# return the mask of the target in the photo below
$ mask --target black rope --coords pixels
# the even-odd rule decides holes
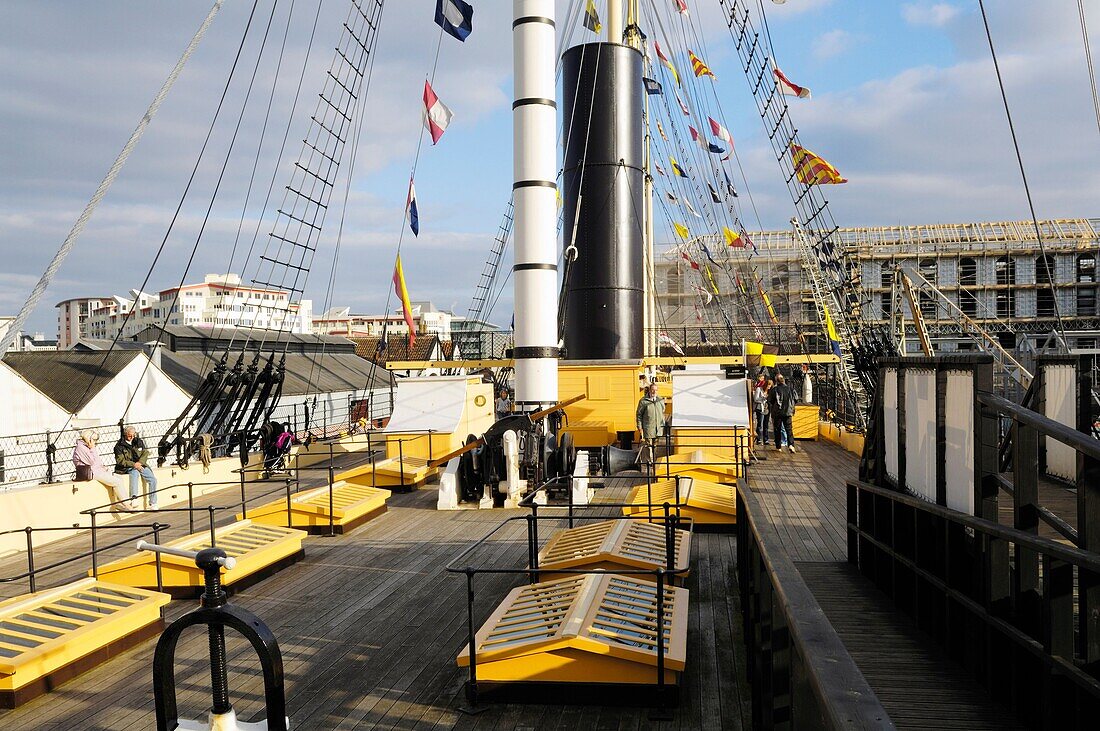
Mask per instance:
[[[1047,283],[1051,293],[1060,337],[1063,347],[1067,346],[1065,339],[1065,330],[1054,282],[1055,274],[1051,267],[1047,266],[1048,259],[1028,182],[1004,84],[997,57],[983,0],[979,0],[979,6],[994,66],[1019,169],[1030,212],[1031,218],[1047,277]],[[1037,268],[1036,275],[1037,282],[1039,273]]]

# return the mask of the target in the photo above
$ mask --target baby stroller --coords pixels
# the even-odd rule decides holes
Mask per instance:
[[[263,472],[260,479],[268,479],[275,474],[289,473],[288,462],[289,454],[294,441],[294,436],[289,424],[272,421],[261,427],[261,443],[263,455]]]

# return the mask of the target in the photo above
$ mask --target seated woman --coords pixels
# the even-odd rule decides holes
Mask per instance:
[[[94,430],[85,430],[80,434],[75,446],[72,459],[76,470],[76,481],[98,481],[109,489],[113,501],[126,500],[122,480],[106,468],[96,449],[97,435]]]

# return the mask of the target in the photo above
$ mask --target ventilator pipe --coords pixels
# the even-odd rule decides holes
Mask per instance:
[[[514,180],[513,184],[515,257],[514,267],[515,361],[515,404],[517,411],[530,412],[557,401],[558,318],[557,295],[557,169],[556,40],[554,0],[513,0],[514,101],[513,105],[514,153]]]

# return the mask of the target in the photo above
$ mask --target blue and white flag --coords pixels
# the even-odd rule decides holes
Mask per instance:
[[[643,77],[643,82],[647,94],[654,95],[659,95],[663,94],[663,90],[661,84],[655,79],[647,77]]]
[[[419,218],[414,183],[411,177],[410,182],[407,201],[407,210],[406,210],[410,228],[415,236],[418,236],[419,230]]]
[[[437,0],[435,16],[435,21],[444,31],[463,43],[472,31],[472,18],[473,10],[472,6],[462,0]]]

